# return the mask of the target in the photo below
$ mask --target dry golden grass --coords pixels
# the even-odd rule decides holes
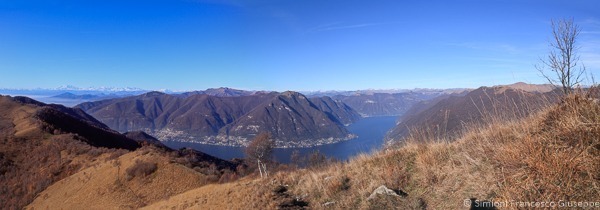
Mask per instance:
[[[550,110],[540,119],[529,125],[531,130],[518,140],[506,142],[501,153],[497,153],[494,158],[503,168],[501,174],[499,198],[511,200],[529,200],[552,201],[562,200],[583,201],[600,201],[600,107],[595,99],[575,95],[568,98],[559,106]]]
[[[121,156],[116,159],[98,164],[83,170],[52,185],[44,190],[26,209],[127,209],[138,208],[170,197],[204,185],[208,183],[206,176],[180,164],[172,163],[170,158],[163,153],[155,152],[153,148],[146,147]],[[140,162],[156,164],[156,170],[143,176],[128,176],[127,170],[136,167]]]
[[[232,209],[276,209],[278,203],[272,192],[271,184],[267,183],[263,180],[242,179],[233,183],[215,184],[208,185],[179,194],[168,199],[154,203],[143,208],[144,209]]]

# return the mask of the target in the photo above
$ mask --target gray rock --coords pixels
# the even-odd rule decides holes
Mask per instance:
[[[322,206],[330,206],[335,204],[337,202],[331,201],[329,202],[325,202],[327,203],[322,204]]]
[[[368,200],[374,199],[379,195],[383,195],[390,196],[401,197],[395,191],[388,188],[384,185],[382,185],[375,190],[372,193],[368,198]]]

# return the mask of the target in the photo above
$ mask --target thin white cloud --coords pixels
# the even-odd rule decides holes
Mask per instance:
[[[531,63],[531,62],[525,59],[519,59],[514,56],[510,56],[512,57],[457,57],[459,58],[469,60],[483,61],[493,63],[501,63],[514,65],[515,64],[527,65]]]
[[[582,29],[581,34],[587,36],[592,35],[596,35],[600,34],[600,20],[599,20],[591,18],[580,22],[579,24],[581,28]]]
[[[460,43],[446,43],[446,45],[464,48],[477,50],[496,51],[500,51],[509,53],[514,54],[521,52],[522,50],[518,47],[514,45],[503,43],[493,43],[473,42],[464,42]]]
[[[586,19],[582,21],[581,20],[581,24],[584,24],[586,26],[600,26],[600,20],[593,18],[590,18]]]
[[[580,62],[584,65],[585,65],[588,70],[592,71],[596,71],[600,70],[600,39],[596,38],[597,39],[592,39],[588,38],[588,39],[583,40],[579,43],[581,47],[579,51],[580,58]]]
[[[600,31],[582,31],[581,34],[592,35],[599,35],[600,33]]]
[[[592,70],[596,70],[600,69],[600,53],[582,53],[580,58],[582,63],[589,69]]]
[[[582,63],[588,70],[592,71],[596,71],[600,70],[600,52],[596,51],[582,51],[580,54],[580,63]]]
[[[398,23],[396,22],[381,22],[369,23],[353,24],[345,25],[341,23],[337,22],[338,23],[332,23],[316,27],[307,31],[307,33],[314,33],[328,31],[337,30],[352,29],[369,27],[393,24]]]
[[[236,7],[242,7],[244,6],[244,2],[239,0],[182,0],[188,2],[192,2],[208,4],[214,4],[231,6]]]

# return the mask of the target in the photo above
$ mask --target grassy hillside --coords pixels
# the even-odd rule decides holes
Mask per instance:
[[[210,182],[213,178],[177,163],[173,163],[168,155],[151,147],[145,147],[112,160],[92,166],[54,184],[40,194],[27,208],[32,209],[127,209],[137,208],[204,185]]]
[[[506,120],[511,120],[524,118],[556,102],[559,97],[558,92],[530,92],[523,90],[525,87],[513,88],[514,84],[507,86],[482,87],[474,90],[465,95],[450,96],[430,105],[420,104],[412,109],[410,113],[402,117],[394,128],[389,131],[386,135],[386,142],[392,142],[401,141],[408,136],[412,135],[421,138],[425,135],[429,138],[430,136],[444,138],[453,138],[460,137],[464,132],[469,130],[473,125],[477,126],[493,122],[498,122],[499,119]]]

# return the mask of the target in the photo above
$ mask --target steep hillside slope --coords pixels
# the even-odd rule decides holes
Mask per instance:
[[[469,93],[467,92],[464,92],[460,93],[456,93],[443,95],[436,97],[432,99],[422,101],[415,104],[407,110],[405,114],[397,118],[396,122],[397,124],[402,122],[407,119],[409,119],[431,108],[436,105],[440,102],[449,98],[454,97],[459,97],[464,96]]]
[[[278,108],[273,108],[277,101],[287,94],[273,92],[269,93],[261,92],[249,95],[215,96],[204,94],[191,94],[184,97],[155,92],[151,92],[139,96],[85,103],[76,106],[87,112],[112,128],[122,132],[138,130],[142,130],[156,137],[160,140],[189,141],[212,144],[239,146],[245,144],[252,136],[265,131],[272,132],[273,137],[279,140],[279,146],[286,146],[286,142],[296,141],[300,139],[315,138],[321,139],[325,138],[342,139],[348,137],[348,131],[344,128],[344,124],[349,124],[358,119],[355,111],[344,105],[325,97],[314,99],[318,106],[301,94],[295,93],[289,95],[294,98],[287,101]],[[289,109],[308,111],[302,114],[287,115]],[[250,117],[256,117],[263,120],[260,125],[254,122]],[[321,124],[328,125],[320,129],[315,129]],[[301,101],[303,103],[287,103]],[[288,109],[281,109],[285,105]]]
[[[131,150],[140,147],[138,143],[111,130],[80,110],[56,105],[47,105],[25,97],[14,97],[0,96],[0,201],[4,208],[15,209],[20,208],[29,203],[40,192],[53,183],[76,172],[81,169],[117,156]]]
[[[287,91],[277,96],[246,114],[241,118],[226,126],[222,130],[226,136],[240,137],[245,139],[239,142],[244,142],[256,135],[260,131],[265,131],[271,133],[276,139],[277,145],[285,147],[304,147],[332,143],[339,141],[346,138],[351,138],[350,133],[345,129],[335,113],[341,115],[354,114],[347,109],[343,109],[338,112],[339,105],[334,102],[330,101],[335,110],[330,106],[321,106],[328,111],[323,110],[303,95],[296,92]],[[349,120],[357,115],[350,115],[342,119]],[[325,102],[315,99],[319,101],[320,105],[325,105]]]
[[[404,115],[394,128],[390,130],[386,136],[387,142],[398,140],[407,136],[412,132],[422,132],[415,135],[424,135],[442,137],[456,137],[466,126],[483,122],[487,118],[519,118],[524,117],[541,109],[555,101],[558,95],[553,92],[542,93],[536,92],[529,92],[507,86],[496,86],[494,87],[482,87],[472,91],[463,96],[451,96],[447,98],[441,98],[434,104],[418,104],[422,107],[416,107],[412,109],[411,113]]]
[[[357,121],[361,117],[356,111],[346,104],[340,101],[333,100],[332,98],[325,96],[321,97],[317,97],[309,98],[310,102],[311,102],[319,109],[331,116],[330,118],[338,121],[343,124],[347,125]]]

